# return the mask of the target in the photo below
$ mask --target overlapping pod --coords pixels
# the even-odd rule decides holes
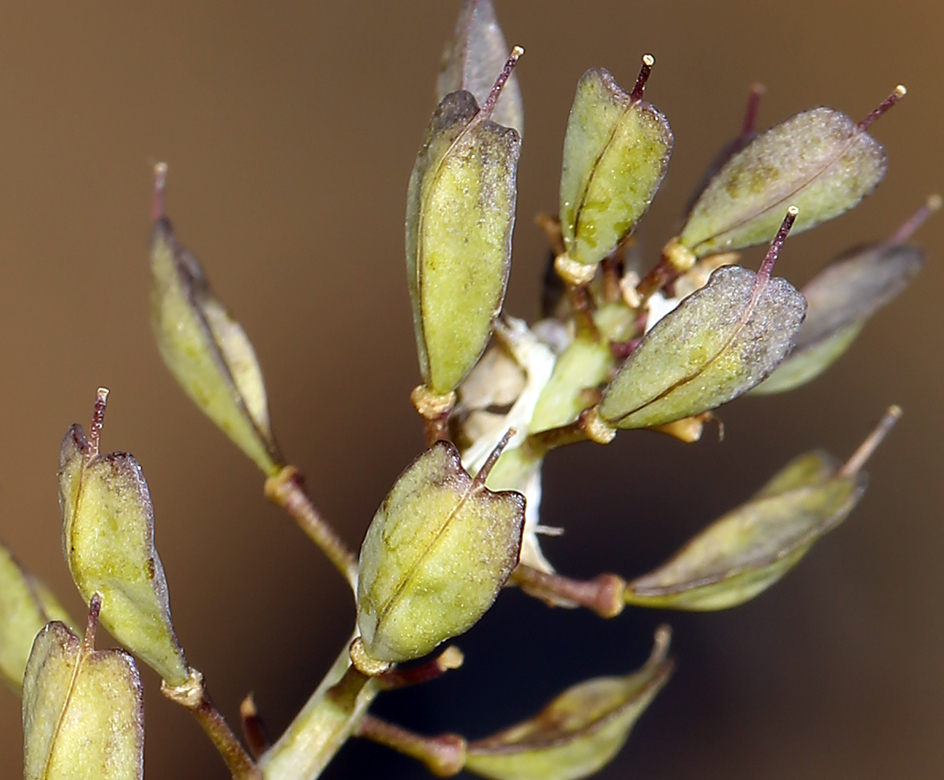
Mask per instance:
[[[501,72],[509,51],[491,0],[465,0],[455,27],[454,37],[447,45],[437,85],[437,102],[442,101],[448,94],[462,90],[470,92],[481,105],[486,101],[494,83],[496,74]],[[524,115],[522,98],[516,76],[512,74],[505,85],[492,113],[492,120],[500,125],[514,129],[523,138]]]
[[[102,596],[101,622],[118,641],[155,670],[169,686],[181,686],[189,680],[189,669],[171,623],[168,589],[162,565],[155,546],[153,506],[142,470],[131,454],[120,452],[99,455],[98,442],[107,391],[100,390],[89,441],[79,425],[73,425],[67,433],[61,448],[59,479],[64,551],[71,574],[80,593],[88,603],[96,592]]]
[[[151,316],[153,330],[162,358],[187,395],[268,476],[274,475],[280,466],[280,455],[272,433],[262,372],[250,341],[241,327],[212,293],[199,262],[191,252],[177,242],[170,223],[163,215],[163,194],[166,166],[156,167],[155,217],[150,246],[150,263],[152,275]]]
[[[514,491],[493,492],[484,487],[486,479],[505,442],[496,450],[474,480],[462,467],[458,451],[450,442],[438,442],[414,461],[399,478],[374,517],[361,548],[357,597],[357,622],[364,652],[375,662],[400,662],[424,655],[445,640],[468,630],[487,611],[518,561],[524,518],[524,498]]]
[[[590,775],[609,763],[626,741],[636,721],[670,677],[674,664],[666,657],[670,634],[668,627],[661,627],[656,635],[656,642],[651,657],[642,669],[625,677],[609,677],[592,679],[572,687],[555,698],[536,716],[492,736],[469,744],[464,769],[497,780],[576,780]]]
[[[73,626],[72,620],[52,593],[40,582],[22,568],[6,547],[0,544],[0,679],[18,695],[21,690],[24,672],[34,640],[39,632],[50,622],[54,620]]]
[[[614,428],[636,428],[660,426],[716,408],[752,388],[769,375],[791,350],[806,309],[806,300],[786,279],[769,277],[796,210],[791,209],[758,274],[736,265],[715,270],[706,286],[691,295],[653,327],[623,365],[605,391],[597,410],[600,418]]]
[[[711,179],[692,208],[677,242],[695,258],[770,241],[775,234],[786,207],[793,204],[800,210],[794,230],[802,231],[841,214],[855,206],[877,186],[887,169],[884,148],[866,132],[870,125],[906,93],[900,85],[893,94],[865,119],[857,123],[841,112],[823,107],[800,113],[758,135],[742,149],[730,157]]]
[[[84,639],[80,640],[61,622],[50,622],[37,636],[30,655],[23,684],[24,780],[140,780],[143,776],[144,715],[141,683],[133,659],[121,650],[94,650],[96,600],[92,601],[92,612]]]
[[[864,493],[868,479],[860,467],[900,414],[898,407],[892,407],[877,428],[847,463],[841,467],[826,453],[815,451],[799,456],[773,477],[750,501],[725,515],[694,538],[665,564],[654,571],[627,584],[624,595],[627,603],[638,606],[688,610],[717,610],[736,606],[754,597],[784,576],[806,553],[817,540],[842,522]]]
[[[656,108],[642,100],[645,83],[654,60],[646,54],[642,70],[632,93],[625,92],[605,69],[597,68],[587,71],[579,82],[565,137],[560,192],[560,224],[567,257],[576,263],[593,266],[611,253],[634,228],[649,206],[665,174],[673,144],[673,136],[667,120]]]
[[[406,255],[408,280],[421,373],[428,391],[443,397],[453,392],[484,351],[503,301],[510,265],[516,194],[516,174],[521,142],[517,131],[500,125],[490,118],[521,49],[515,50],[481,110],[471,92],[459,91],[447,95],[438,106],[428,126],[409,182],[406,221]]]
[[[811,380],[823,372],[845,352],[871,317],[903,291],[923,266],[924,255],[921,249],[903,243],[932,211],[939,207],[940,199],[933,195],[924,207],[909,220],[892,240],[849,252],[834,261],[804,287],[802,291],[808,302],[807,316],[798,333],[794,350],[768,378],[752,391],[756,394],[768,394],[790,390]]]

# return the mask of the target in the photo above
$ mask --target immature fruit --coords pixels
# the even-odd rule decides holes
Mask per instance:
[[[469,744],[465,767],[468,771],[497,780],[576,780],[594,773],[610,762],[626,741],[636,721],[670,677],[675,663],[666,658],[670,633],[666,626],[658,630],[652,656],[641,670],[624,677],[597,678],[575,685],[558,696],[534,717],[494,735]]]
[[[873,191],[884,176],[887,167],[884,148],[866,132],[873,121],[905,94],[904,87],[898,87],[886,101],[861,122],[856,123],[839,111],[823,107],[800,113],[758,135],[730,158],[711,179],[694,204],[678,241],[696,257],[737,249],[771,240],[776,233],[784,211],[792,204],[800,210],[794,230],[800,232],[839,215],[852,208]]]
[[[647,54],[636,88],[631,94],[621,89],[609,72],[601,68],[591,69],[581,78],[570,114],[565,140],[560,190],[560,223],[567,256],[578,263],[594,266],[614,250],[632,231],[649,206],[665,174],[673,144],[673,136],[666,119],[657,109],[642,100],[643,88],[653,61]]]
[[[455,390],[484,351],[503,301],[510,265],[516,194],[516,174],[520,148],[519,133],[492,121],[490,115],[520,50],[516,50],[481,110],[471,92],[459,91],[444,97],[429,123],[409,184],[406,221],[406,261],[421,374],[429,391],[444,396]]]
[[[474,479],[463,470],[458,451],[450,442],[439,442],[417,458],[399,478],[374,517],[361,548],[357,597],[358,609],[357,621],[363,648],[369,657],[381,662],[400,662],[424,655],[445,640],[468,630],[487,611],[518,561],[524,517],[524,498],[512,490],[494,493],[484,487],[488,472],[500,453],[500,447]]]
[[[189,678],[189,669],[171,623],[167,583],[154,541],[153,505],[141,468],[129,453],[118,452],[102,455],[98,451],[98,436],[104,411],[104,391],[100,391],[95,417],[88,442],[80,425],[73,425],[67,433],[61,448],[59,476],[64,552],[74,581],[82,596],[88,603],[96,592],[102,595],[101,622],[118,641],[151,667],[171,686],[183,685]]]
[[[143,776],[144,715],[141,683],[133,659],[122,650],[94,650],[95,615],[99,602],[96,595],[85,636],[81,641],[61,622],[50,622],[37,637],[30,654],[23,685],[24,780],[140,780]]]

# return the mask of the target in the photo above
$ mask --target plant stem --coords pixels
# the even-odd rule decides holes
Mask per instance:
[[[575,580],[556,573],[546,573],[520,562],[511,575],[511,581],[529,594],[544,601],[552,606],[582,606],[590,609],[602,617],[609,618],[619,615],[625,606],[623,595],[626,583],[622,578],[613,574],[601,574],[592,580],[586,581]]]
[[[305,490],[303,478],[299,471],[293,466],[285,466],[276,474],[266,480],[264,491],[267,498],[284,509],[325,554],[338,571],[345,577],[352,589],[356,593],[357,583],[358,565],[356,557],[315,508]]]
[[[363,718],[356,735],[386,746],[422,762],[430,772],[439,777],[449,777],[461,771],[465,763],[467,742],[460,735],[446,734],[435,737],[425,737],[368,714]]]
[[[234,780],[262,780],[262,773],[244,749],[231,729],[208,696],[200,672],[191,668],[189,681],[183,685],[173,687],[162,683],[161,691],[166,697],[190,710],[224,760]]]
[[[259,766],[266,780],[313,780],[318,777],[360,723],[373,699],[380,690],[379,682],[360,673],[351,666],[349,652],[346,646],[326,676],[296,718],[274,746],[260,759]]]

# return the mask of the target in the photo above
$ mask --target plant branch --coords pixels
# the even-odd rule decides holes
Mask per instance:
[[[609,618],[619,615],[625,606],[623,595],[626,583],[623,579],[614,574],[602,574],[589,581],[575,580],[556,573],[547,573],[520,562],[511,575],[510,582],[519,586],[522,590],[552,606],[564,606],[571,607],[582,606],[590,609],[602,617]]]
[[[190,669],[190,679],[184,685],[175,687],[162,683],[161,690],[166,697],[190,710],[225,762],[234,780],[262,780],[263,776],[259,769],[242,746],[230,727],[207,695],[202,674],[194,669]]]
[[[352,589],[356,593],[358,566],[356,557],[315,508],[305,490],[303,477],[294,466],[285,466],[276,474],[266,480],[264,492],[267,498],[284,509],[325,554],[338,571],[345,577]]]
[[[259,766],[266,780],[313,780],[318,777],[357,727],[380,688],[379,682],[360,673],[351,664],[348,647],[346,645],[328,673],[289,727],[272,748],[260,759]]]
[[[356,735],[393,749],[423,763],[431,773],[439,777],[450,777],[461,771],[465,763],[467,742],[463,737],[453,734],[445,734],[435,737],[425,737],[373,716],[366,714],[356,732]]]

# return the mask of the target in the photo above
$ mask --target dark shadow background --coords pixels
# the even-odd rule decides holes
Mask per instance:
[[[168,207],[180,236],[201,257],[219,295],[244,324],[264,364],[275,425],[285,452],[307,475],[317,503],[355,546],[389,485],[421,447],[420,429],[407,397],[418,378],[403,269],[403,217],[406,182],[432,103],[433,76],[459,4],[419,0],[395,3],[185,3],[5,4],[0,22],[0,395],[6,409],[0,453],[0,537],[80,615],[80,604],[62,560],[55,474],[59,443],[70,423],[89,419],[96,386],[112,388],[104,447],[133,450],[145,469],[157,507],[157,538],[172,591],[176,632],[229,718],[250,689],[274,732],[284,729],[347,637],[354,612],[344,586],[296,528],[262,498],[260,474],[185,399],[161,364],[149,332],[147,245],[152,162],[170,163]],[[901,403],[906,416],[872,461],[872,488],[847,525],[821,543],[783,583],[741,609],[721,614],[669,615],[632,611],[609,623],[580,612],[551,611],[512,592],[461,642],[468,665],[445,680],[380,701],[377,710],[424,731],[457,730],[476,737],[528,715],[557,690],[588,676],[629,671],[645,659],[656,624],[670,620],[680,668],[604,777],[795,778],[938,778],[944,771],[943,571],[940,310],[944,224],[940,215],[918,234],[930,261],[913,288],[869,326],[843,362],[821,379],[791,395],[740,401],[724,411],[727,439],[688,446],[649,434],[623,435],[610,448],[576,447],[548,465],[544,520],[568,529],[545,549],[562,570],[582,577],[607,569],[635,575],[656,564],[706,522],[746,497],[791,456],[820,444],[846,457],[890,402]],[[545,249],[531,216],[555,208],[563,134],[576,80],[590,66],[603,65],[630,86],[644,51],[658,59],[646,94],[672,121],[677,146],[667,179],[640,236],[653,253],[669,235],[705,163],[737,131],[749,85],[764,82],[763,126],[822,103],[861,117],[902,81],[910,95],[873,129],[891,157],[887,181],[857,211],[788,243],[778,270],[801,285],[833,254],[854,243],[886,237],[932,192],[944,189],[941,145],[944,102],[941,4],[798,2],[633,3],[588,0],[499,4],[507,38],[529,49],[518,70],[528,112],[509,312],[534,318]],[[193,721],[160,696],[155,676],[146,670],[148,777],[224,778],[225,770]],[[423,777],[424,769],[377,748],[354,743],[328,772],[328,777]],[[19,704],[0,693],[0,776],[21,774]]]

